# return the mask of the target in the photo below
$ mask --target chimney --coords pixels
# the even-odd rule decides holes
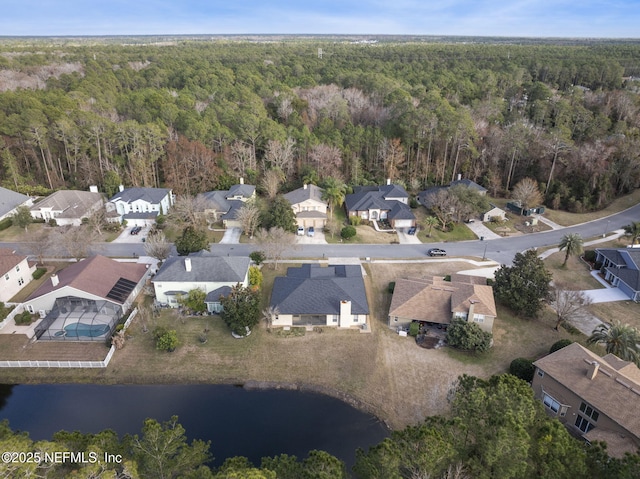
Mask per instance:
[[[386,183],[388,185],[392,184],[391,183],[391,179],[389,178],[387,178]]]
[[[188,273],[189,272],[192,270],[191,259],[187,257],[187,258],[184,259],[185,269]]]
[[[244,178],[242,177],[241,176],[239,180],[241,185],[244,185]]]
[[[461,173],[458,173],[457,178],[458,182],[459,181],[463,178],[462,177]]]
[[[89,187],[89,191],[93,193],[98,193],[98,187],[95,185],[90,185]]]
[[[587,377],[591,380],[595,379],[597,375],[599,368],[599,363],[596,361],[592,361],[588,367],[587,372]]]
[[[51,280],[53,287],[56,287],[59,283],[59,279],[56,273],[51,275]]]
[[[351,308],[351,301],[342,300],[340,304],[340,327],[346,327],[350,325],[352,319]]]
[[[306,190],[307,190],[308,185],[306,183],[303,185],[303,189]]]
[[[467,319],[468,322],[473,322],[474,313],[475,305],[476,300],[471,300],[470,302]]]
[[[124,191],[124,187],[121,183],[119,186],[119,191],[122,192]]]

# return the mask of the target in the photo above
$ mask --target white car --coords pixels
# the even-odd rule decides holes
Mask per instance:
[[[298,227],[297,231],[297,235],[300,236],[304,236],[304,228],[302,227]]]

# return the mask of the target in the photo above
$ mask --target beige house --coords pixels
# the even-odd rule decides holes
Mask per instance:
[[[367,329],[369,311],[361,265],[331,265],[324,267],[318,264],[303,264],[301,267],[289,267],[285,277],[275,277],[270,305],[276,313],[272,320],[272,326],[332,326],[342,328],[356,328]]]
[[[46,198],[38,202],[30,208],[32,217],[36,219],[41,219],[45,221],[55,220],[58,226],[68,225],[79,226],[84,218],[88,218],[95,211],[104,207],[104,196],[93,187],[91,191],[61,190],[55,192]]]
[[[475,322],[483,330],[491,333],[494,320],[497,315],[492,286],[486,285],[486,278],[461,275],[452,275],[451,281],[446,281],[439,277],[415,279],[398,279],[395,285],[388,317],[388,325],[390,329],[406,328],[414,321],[420,321],[433,324],[448,325],[455,319],[462,319]]]
[[[296,217],[297,226],[305,228],[311,227],[318,228],[324,228],[327,218],[327,201],[322,199],[324,190],[312,184],[306,184],[302,187],[283,195],[291,204]]]
[[[490,209],[482,214],[482,222],[490,222],[493,218],[497,218],[501,221],[506,221],[506,212],[500,208],[490,203]]]
[[[43,316],[52,310],[57,298],[71,297],[97,301],[105,300],[119,304],[125,312],[142,288],[149,273],[147,264],[119,262],[103,256],[97,255],[72,264],[52,276],[49,281],[44,282],[25,302],[25,307],[32,313],[39,313]]]
[[[27,284],[33,279],[32,275],[36,269],[35,263],[30,265],[26,256],[18,254],[12,249],[6,248],[0,248],[0,301],[7,302],[14,296]]]
[[[577,343],[572,344],[534,362],[536,368],[532,385],[536,397],[542,401],[548,414],[558,419],[573,433],[588,441],[604,441],[611,456],[622,457],[625,452],[636,453],[640,447],[640,370],[635,364],[620,359],[612,354],[600,357]]]

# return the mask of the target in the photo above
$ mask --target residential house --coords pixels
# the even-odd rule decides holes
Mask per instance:
[[[390,224],[392,228],[408,228],[416,226],[416,219],[408,204],[409,195],[402,186],[392,184],[387,179],[387,184],[383,186],[362,186],[354,188],[354,193],[346,195],[345,200],[345,206],[348,216],[358,216],[366,220],[387,220]]]
[[[446,326],[457,318],[475,322],[482,329],[488,332],[492,332],[493,323],[497,314],[492,287],[486,284],[486,278],[455,274],[451,276],[451,281],[446,281],[439,277],[415,279],[398,279],[395,285],[388,317],[388,327],[392,329],[406,328],[414,321],[419,321]]]
[[[232,287],[238,284],[248,286],[248,273],[251,260],[247,257],[229,256],[223,257],[204,254],[193,254],[185,257],[171,257],[165,261],[152,281],[157,302],[172,307],[179,307],[178,300],[180,296],[186,296],[190,290],[199,289],[208,294],[205,301],[209,313],[221,311],[220,298],[227,295]]]
[[[232,186],[229,190],[219,190],[202,193],[200,196],[204,198],[208,204],[204,212],[207,217],[213,217],[214,221],[222,220],[223,224],[225,228],[241,227],[240,223],[237,219],[237,214],[244,204],[251,199],[255,198],[255,193],[256,187],[253,185],[245,185],[243,178],[240,178],[240,183]]]
[[[602,358],[577,343],[573,343],[534,362],[535,370],[532,386],[536,398],[542,401],[548,414],[559,420],[574,434],[589,442],[603,441],[607,443],[607,449],[610,455],[620,458],[627,452],[636,453],[640,447],[640,370],[635,364],[620,359],[611,353]]]
[[[497,218],[501,221],[506,221],[506,212],[500,208],[490,203],[490,208],[488,211],[481,213],[481,222],[490,222],[493,218]]]
[[[431,208],[432,202],[432,198],[441,190],[445,190],[451,187],[461,185],[465,187],[470,188],[476,191],[481,195],[486,195],[487,189],[469,179],[462,179],[460,174],[458,175],[458,179],[449,183],[449,185],[435,186],[430,187],[418,193],[417,200],[420,204],[427,208]]]
[[[0,187],[0,221],[13,215],[19,206],[23,206],[31,207],[33,203],[32,198],[30,197],[5,188]]]
[[[35,263],[30,263],[25,255],[17,254],[15,250],[8,248],[0,248],[0,301],[7,302],[14,296],[27,284],[33,279],[32,275],[36,269]]]
[[[96,188],[92,187],[90,191],[65,190],[57,191],[40,201],[34,204],[30,209],[32,217],[36,219],[41,219],[45,221],[55,220],[58,226],[62,226],[69,225],[78,226],[82,224],[82,220],[89,217],[94,212],[104,207],[104,199],[102,194],[98,192]]]
[[[606,280],[622,291],[632,300],[637,302],[640,301],[640,247],[627,247],[629,248],[609,249],[596,248],[596,263],[601,263],[602,265],[600,269]]]
[[[304,264],[299,267],[289,267],[285,277],[275,277],[270,305],[277,312],[272,321],[272,326],[333,326],[343,328],[357,327],[367,329],[369,311],[361,265],[331,265],[324,267],[318,264]]]
[[[304,184],[303,186],[284,195],[284,198],[288,200],[291,204],[296,217],[297,226],[305,228],[312,227],[319,229],[324,228],[327,218],[327,201],[323,199],[324,190],[312,184]]]
[[[107,300],[119,304],[126,311],[142,288],[148,275],[148,265],[140,263],[120,262],[103,256],[97,255],[71,264],[53,275],[34,292],[29,297],[25,302],[25,307],[32,313],[40,312],[47,313],[52,309],[57,298],[66,297],[75,297],[96,300]]]
[[[119,185],[119,192],[109,199],[107,206],[107,210],[111,221],[120,222],[126,221],[129,226],[150,226],[154,224],[158,216],[166,214],[174,203],[174,197],[171,190],[166,188],[133,187],[129,188]]]

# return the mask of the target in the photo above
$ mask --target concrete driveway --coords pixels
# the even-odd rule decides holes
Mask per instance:
[[[471,223],[464,223],[478,238],[484,237],[485,240],[494,239],[501,239],[500,235],[495,233],[487,227],[480,221],[475,221]]]
[[[240,228],[235,227],[233,228],[228,228],[225,232],[222,239],[220,240],[220,244],[238,244],[242,231]]]
[[[117,238],[112,241],[114,243],[141,243],[148,233],[150,228],[147,226],[143,227],[141,231],[136,235],[131,235],[131,230],[136,226],[127,226],[121,233]]]
[[[418,239],[417,234],[418,230],[414,235],[407,234],[408,228],[400,228],[396,230],[398,238],[399,244],[422,244],[422,242]]]
[[[296,240],[297,244],[328,244],[325,237],[325,233],[316,229],[313,236],[308,236],[305,229],[305,235],[301,236],[296,235]]]

